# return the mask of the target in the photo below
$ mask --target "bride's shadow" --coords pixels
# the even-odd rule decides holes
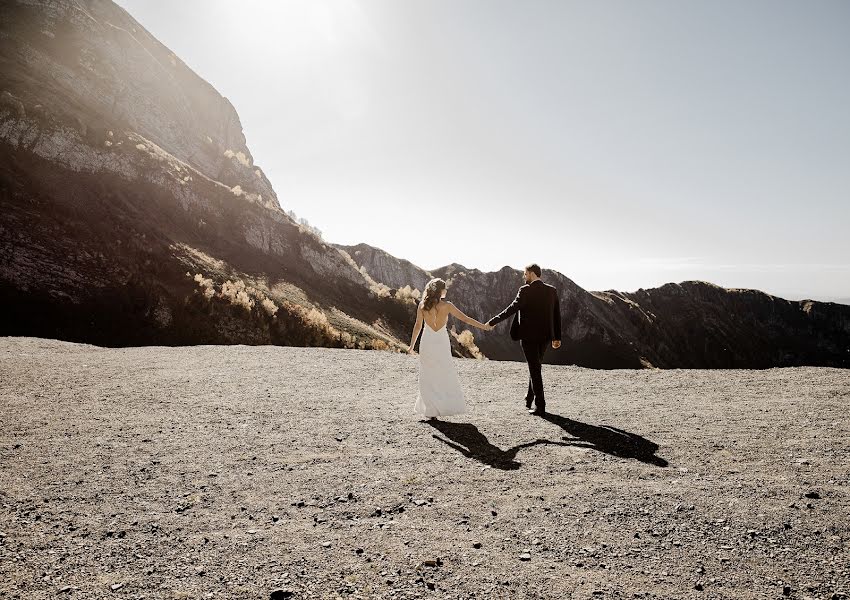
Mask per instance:
[[[430,419],[424,422],[442,433],[446,438],[433,434],[434,438],[441,441],[464,455],[491,467],[503,470],[517,470],[522,464],[515,459],[519,450],[541,444],[567,446],[572,444],[541,439],[517,445],[511,448],[504,450],[492,444],[484,434],[480,432],[476,426],[470,423],[458,423]]]
[[[562,441],[539,439],[514,446],[504,451],[493,443],[471,423],[457,423],[432,419],[423,422],[440,431],[445,437],[433,434],[434,438],[446,444],[467,457],[472,458],[486,465],[503,470],[517,470],[522,464],[515,459],[519,450],[541,444],[550,445],[585,447],[622,458],[633,459],[660,467],[668,467],[668,461],[655,455],[659,445],[639,435],[606,425],[600,426],[591,425],[552,413],[545,413],[542,418],[562,428],[571,437],[564,437]]]

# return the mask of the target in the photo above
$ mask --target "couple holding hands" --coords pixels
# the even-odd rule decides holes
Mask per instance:
[[[417,316],[412,335],[409,353],[413,354],[416,341],[421,331],[419,350],[419,391],[413,412],[430,418],[461,414],[467,411],[463,392],[452,359],[451,346],[447,328],[449,317],[454,317],[463,322],[486,331],[493,330],[497,324],[512,316],[511,338],[520,342],[529,370],[528,388],[525,401],[530,414],[541,415],[545,413],[545,401],[542,377],[542,358],[549,345],[556,350],[561,346],[561,320],[559,302],[556,288],[541,281],[541,269],[536,263],[525,267],[524,276],[525,283],[509,306],[484,324],[466,315],[453,304],[445,300],[448,288],[442,279],[433,279],[428,282],[417,310]]]

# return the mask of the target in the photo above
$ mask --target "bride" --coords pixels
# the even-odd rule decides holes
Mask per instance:
[[[415,342],[421,329],[422,333],[419,351],[419,391],[413,412],[432,418],[466,413],[466,406],[463,393],[452,360],[450,340],[446,328],[449,316],[453,316],[463,322],[487,331],[493,330],[493,326],[482,323],[466,315],[451,303],[444,300],[447,290],[445,281],[436,278],[429,281],[425,288],[424,294],[417,311],[417,316],[412,335],[409,353],[413,355]]]

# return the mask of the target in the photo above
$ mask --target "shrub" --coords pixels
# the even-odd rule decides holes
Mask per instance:
[[[254,305],[254,300],[250,298],[246,290],[245,283],[238,279],[235,283],[227,280],[222,286],[220,294],[224,298],[228,299],[232,304],[240,306],[249,311]]]
[[[391,289],[383,283],[375,282],[370,285],[370,291],[376,296],[380,298],[389,298],[391,295]]]
[[[234,159],[244,166],[251,167],[250,162],[247,157],[243,152],[239,151],[234,153],[232,150],[229,149],[224,151],[224,156],[231,159]]]
[[[405,302],[417,303],[421,298],[421,292],[417,289],[413,288],[409,285],[407,285],[397,290],[395,296],[396,298]]]
[[[473,333],[469,330],[465,330],[456,336],[457,341],[470,352],[471,355],[478,359],[482,359],[485,357],[475,343]]]
[[[380,339],[373,339],[370,343],[371,349],[381,351],[385,351],[389,349],[389,345],[384,341]]]
[[[275,316],[279,309],[275,303],[266,297],[261,301],[261,305],[265,310],[269,316]]]
[[[199,285],[203,291],[204,297],[208,299],[212,298],[215,293],[215,289],[211,278],[205,278],[199,273],[194,276],[194,281],[196,281]]]

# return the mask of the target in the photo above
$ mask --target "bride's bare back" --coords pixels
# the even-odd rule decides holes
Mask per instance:
[[[465,323],[484,330],[492,330],[492,326],[480,322],[468,316],[461,311],[452,303],[441,299],[430,309],[426,311],[420,305],[417,310],[417,317],[413,332],[410,346],[408,352],[413,352],[413,347],[420,332],[422,327],[427,325],[432,331],[437,332],[441,331],[447,324],[449,316],[453,316]]]
[[[420,309],[422,313],[425,323],[435,331],[439,331],[446,326],[448,319],[452,312],[451,309],[454,305],[441,299],[433,308],[427,311]]]

